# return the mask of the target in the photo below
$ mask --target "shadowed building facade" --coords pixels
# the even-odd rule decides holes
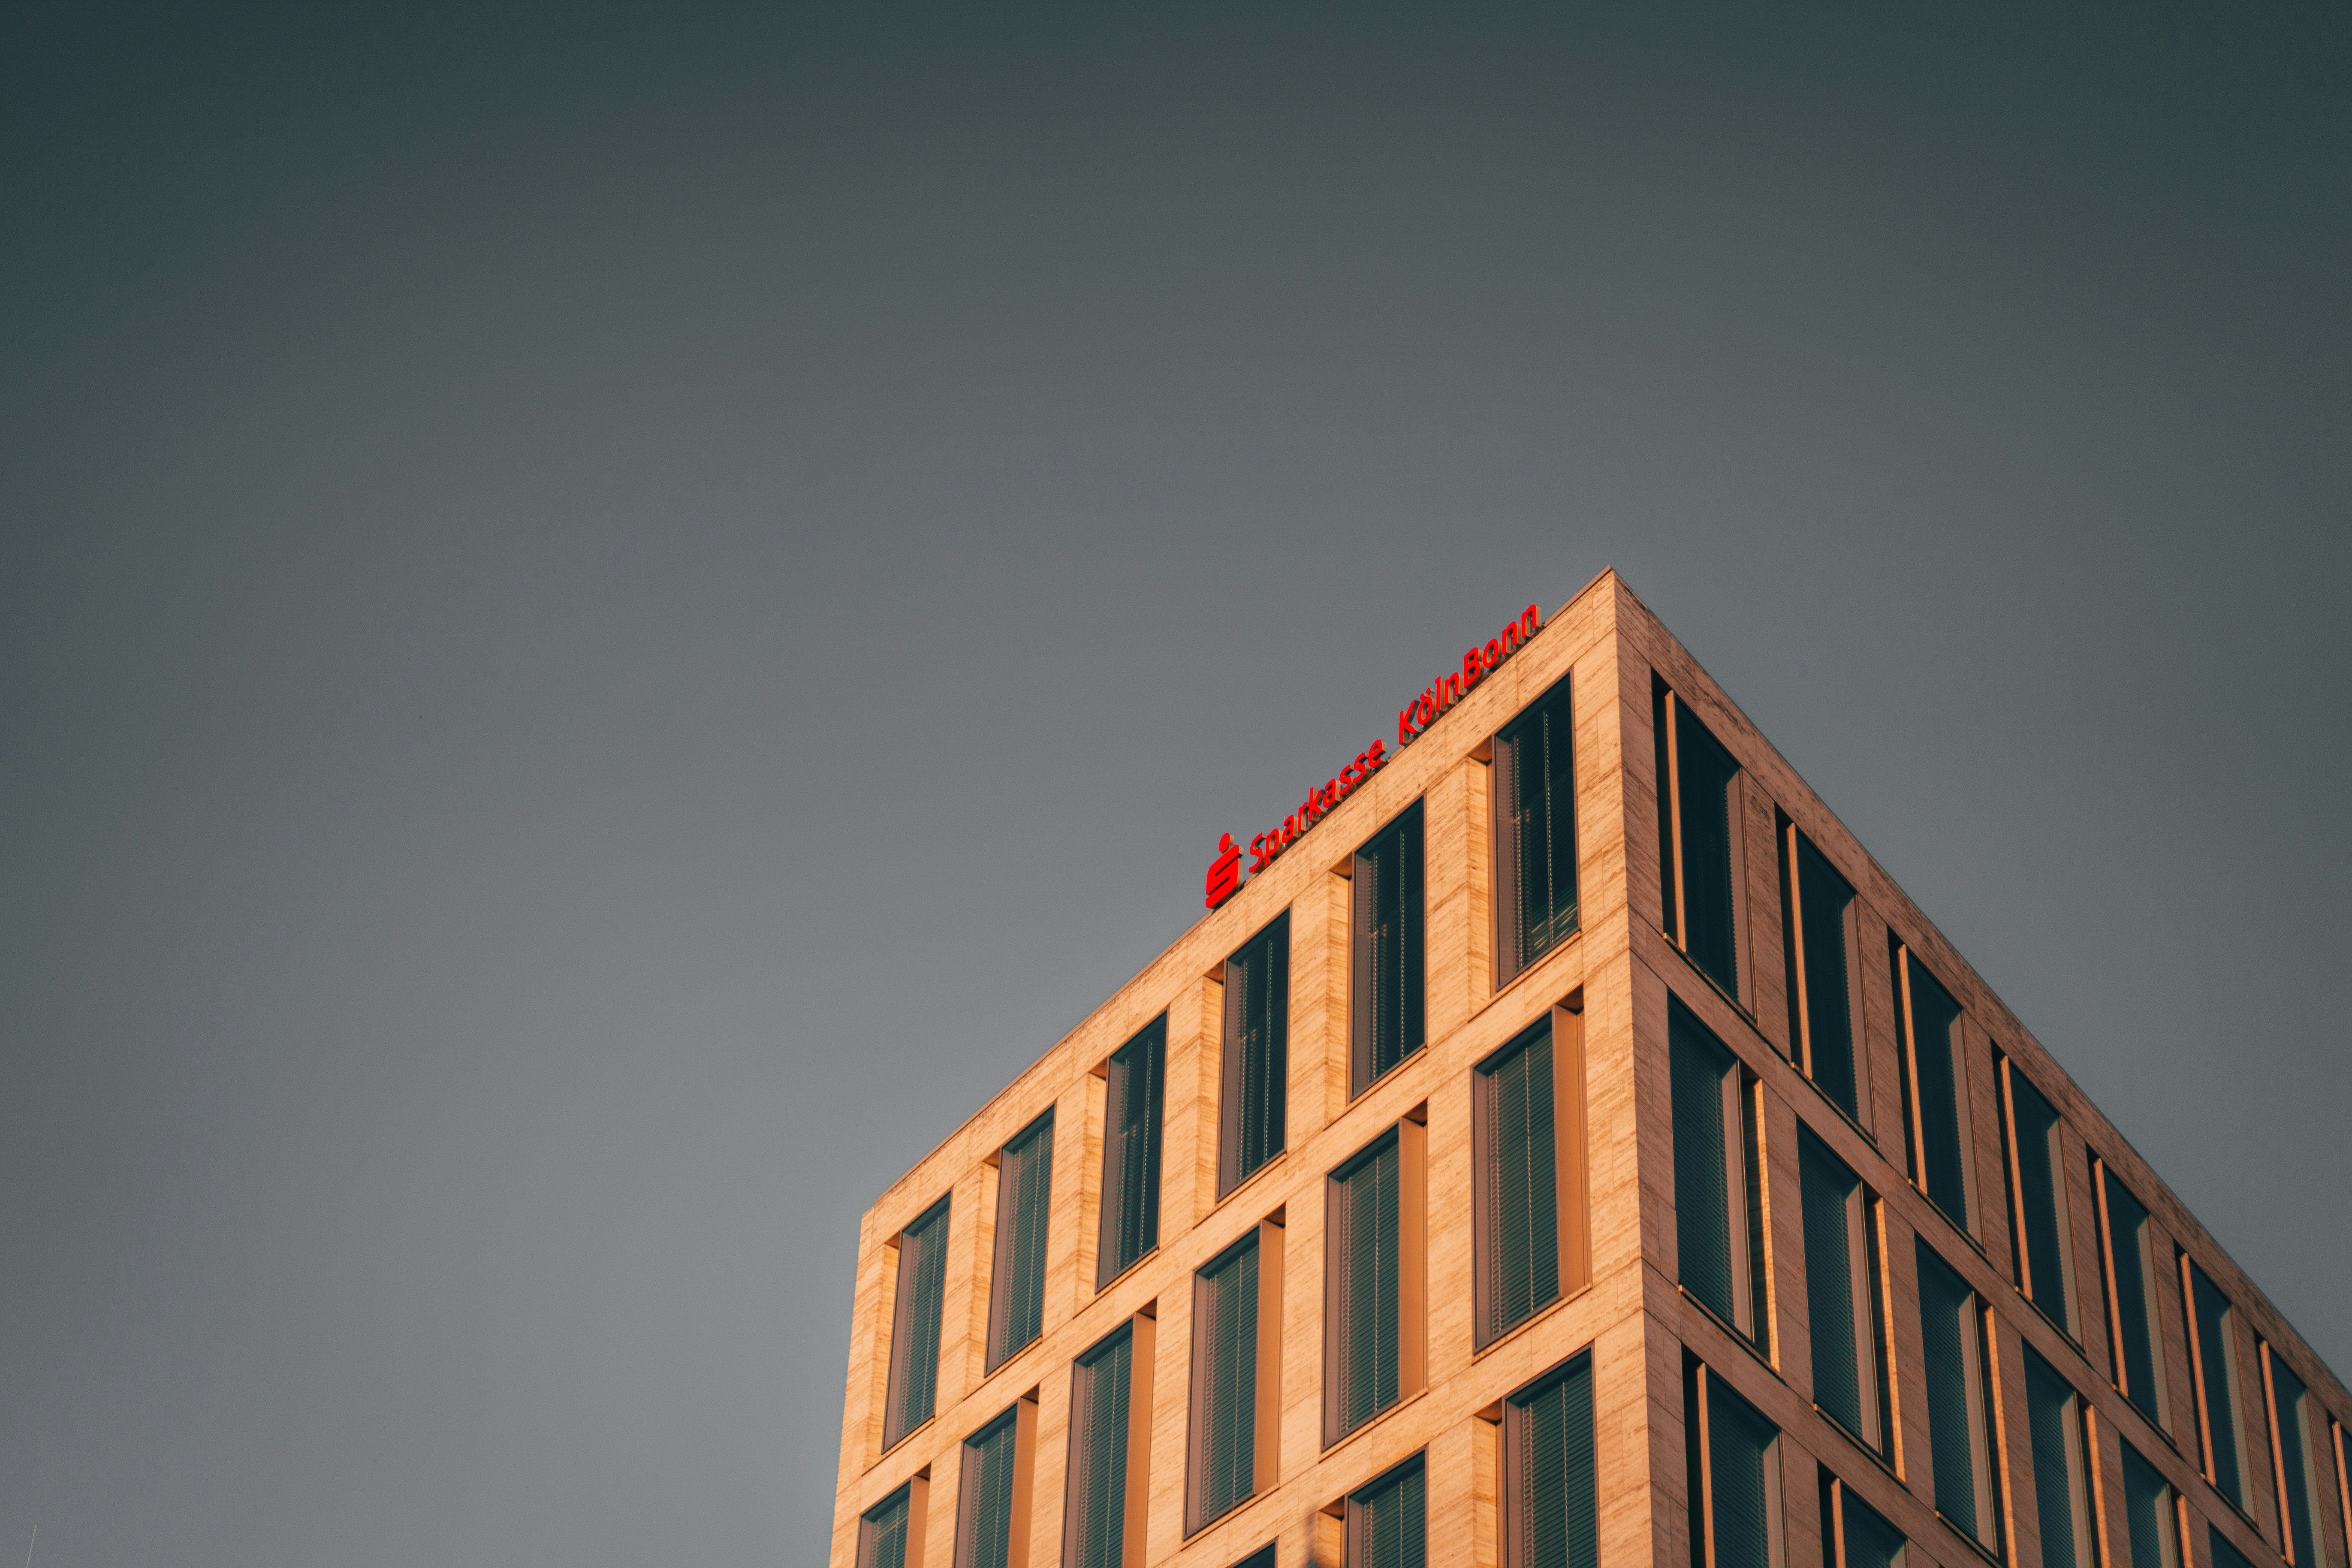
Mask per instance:
[[[831,1559],[834,1568],[2347,1568],[2347,1391],[1951,947],[1613,573],[1603,574],[1523,642],[1490,644],[1268,863],[882,1196],[863,1220]]]

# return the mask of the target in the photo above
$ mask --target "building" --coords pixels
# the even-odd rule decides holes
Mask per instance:
[[[1231,844],[1209,874],[1213,910],[881,1197],[863,1221],[831,1560],[835,1568],[1449,1567],[1453,1568],[2347,1568],[2347,1391],[1978,976],[1622,583],[1605,573],[1546,623],[1530,613],[1398,714],[1397,748],[1371,747],[1251,851],[1261,868],[1240,888]]]

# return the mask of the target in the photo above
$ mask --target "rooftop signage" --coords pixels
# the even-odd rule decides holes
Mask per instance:
[[[1496,637],[1465,652],[1460,669],[1440,676],[1397,714],[1396,746],[1401,750],[1416,739],[1541,628],[1540,610],[1532,604]],[[1299,807],[1276,829],[1252,837],[1248,847],[1251,875],[1264,869],[1393,756],[1378,738],[1334,777],[1309,791]],[[1213,910],[1238,891],[1244,879],[1241,865],[1242,848],[1225,833],[1205,879],[1204,904]]]

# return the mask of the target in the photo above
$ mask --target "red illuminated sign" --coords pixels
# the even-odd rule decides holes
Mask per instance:
[[[1397,746],[1409,744],[1534,635],[1542,624],[1538,608],[1532,605],[1498,637],[1465,653],[1460,671],[1451,671],[1436,679],[1397,716]],[[1376,740],[1334,778],[1309,791],[1297,810],[1286,817],[1279,828],[1255,836],[1250,842],[1251,873],[1260,872],[1390,759],[1382,742]],[[1204,904],[1213,910],[1237,891],[1242,883],[1238,849],[1230,834],[1224,834],[1206,879]]]

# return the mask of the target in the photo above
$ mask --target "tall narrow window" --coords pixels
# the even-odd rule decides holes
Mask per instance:
[[[1160,1154],[1166,1020],[1163,1015],[1110,1058],[1108,1064],[1097,1289],[1158,1247]]]
[[[1780,1430],[1703,1363],[1685,1357],[1685,1437],[1694,1568],[1786,1568]]]
[[[2179,1499],[2163,1475],[2128,1443],[2120,1444],[2126,1531],[2131,1555],[2131,1568],[2183,1568],[2179,1532]]]
[[[1427,1554],[1425,1472],[1422,1457],[1416,1456],[1348,1498],[1345,1510],[1347,1568],[1423,1568]]]
[[[1335,1171],[1327,1181],[1326,1266],[1325,1446],[1331,1445],[1422,1386],[1425,1370],[1425,1125],[1408,1118]]]
[[[1927,1388],[1935,1507],[1940,1514],[1998,1557],[2000,1547],[1982,1303],[1970,1286],[1922,1242],[1916,1247],[1922,1333],[1922,1366]]]
[[[1861,1127],[1868,1128],[1867,1082],[1858,1047],[1861,1016],[1860,902],[1853,888],[1796,826],[1781,817],[1780,850],[1790,1038],[1800,1069]]]
[[[1656,736],[1664,931],[1667,937],[1732,997],[1746,1003],[1748,992],[1741,979],[1741,951],[1746,939],[1742,795],[1739,765],[1673,690],[1654,678],[1654,721]]]
[[[1473,1165],[1477,1266],[1475,1283],[1476,1343],[1482,1347],[1560,1295],[1559,1179],[1555,1133],[1557,1106],[1551,1026],[1547,1018],[1475,1068],[1473,1079]]]
[[[933,1417],[945,1279],[950,1202],[945,1196],[901,1233],[890,1349],[890,1366],[885,1410],[883,1446],[887,1450]]]
[[[2160,1298],[2159,1254],[2153,1218],[2096,1156],[2093,1157],[2094,1186],[2098,1195],[2112,1356],[2117,1388],[2160,1429],[2169,1433],[2173,1425],[2157,1350],[2163,1339],[2158,1315]]]
[[[859,1519],[856,1568],[919,1568],[921,1558],[921,1494],[927,1489],[920,1480],[909,1482]]]
[[[1963,1232],[1970,1231],[1968,1152],[1969,1122],[1959,1005],[1900,942],[1890,937],[1895,1007],[1901,1038],[1907,1116],[1906,1128],[1911,1179]]]
[[[2005,1056],[1999,1062],[2012,1216],[2013,1261],[2021,1291],[2063,1332],[2074,1336],[2072,1310],[2074,1290],[2071,1226],[2064,1188],[2062,1128],[2060,1115]]]
[[[2210,1561],[2213,1568],[2254,1568],[2251,1560],[2222,1534],[2218,1527],[2208,1524]]]
[[[1799,1157],[1814,1403],[1865,1446],[1884,1457],[1891,1453],[1886,1410],[1882,1280],[1876,1230],[1875,1199],[1853,1171],[1808,1129],[1799,1128]]]
[[[1225,961],[1224,972],[1219,1194],[1226,1194],[1283,1151],[1286,1145],[1290,925],[1286,910]]]
[[[2237,1320],[2234,1309],[2200,1269],[2183,1255],[2181,1268],[2189,1323],[2189,1349],[2194,1367],[2206,1479],[2242,1511],[2249,1510],[2247,1454],[2240,1414],[2244,1409],[2237,1351]]]
[[[1907,1541],[1901,1531],[1824,1468],[1821,1475],[1825,1568],[1907,1568]]]
[[[1089,1351],[1074,1364],[1063,1561],[1066,1568],[1118,1568],[1141,1562],[1144,1502],[1148,1493],[1151,1318],[1138,1316]]]
[[[1579,919],[1570,680],[1565,676],[1494,739],[1495,820],[1496,827],[1497,984],[1507,984],[1576,931]]]
[[[1501,1473],[1502,1568],[1593,1568],[1597,1558],[1597,1488],[1591,1358],[1589,1351],[1509,1396],[1504,1405]]]
[[[1350,1093],[1360,1094],[1423,1045],[1425,1031],[1425,919],[1423,808],[1418,800],[1355,852],[1349,879],[1352,907]]]
[[[2071,1383],[2028,1344],[2024,1351],[2025,1384],[2042,1559],[2045,1568],[2097,1568],[2095,1537],[2092,1525],[2087,1435],[2081,1397]]]
[[[985,1369],[992,1373],[1003,1362],[1038,1338],[1042,1331],[1046,1246],[1050,1211],[1054,1114],[1051,1108],[999,1151],[997,1207],[991,1280],[990,1324]]]
[[[1028,1528],[1037,1405],[1034,1396],[1021,1401],[963,1444],[959,1494],[956,1568],[1024,1568],[1029,1560]]]
[[[1766,1343],[1759,1164],[1753,1091],[1738,1058],[1679,1001],[1668,997],[1678,1266],[1684,1289],[1760,1347]]]
[[[2261,1351],[2268,1396],[2281,1517],[2285,1522],[2286,1559],[2295,1568],[2325,1568],[2315,1510],[2319,1496],[2316,1455],[2322,1441],[2315,1405],[2305,1384],[2265,1342]]]
[[[1268,1220],[1196,1273],[1194,1279],[1189,1479],[1186,1530],[1188,1535],[1207,1526],[1274,1481],[1279,1399],[1280,1299],[1282,1226]]]

